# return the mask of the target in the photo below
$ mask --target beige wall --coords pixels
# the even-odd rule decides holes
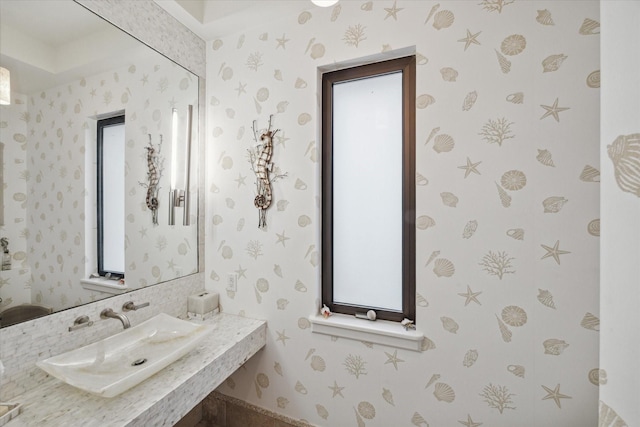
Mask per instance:
[[[319,425],[468,425],[568,426],[597,424],[598,386],[589,380],[599,365],[599,237],[595,227],[599,219],[599,78],[599,5],[596,1],[504,2],[501,10],[488,8],[488,2],[441,1],[436,14],[429,14],[436,2],[406,1],[345,1],[329,9],[310,8],[309,12],[207,43],[209,149],[207,159],[206,287],[221,293],[222,310],[268,320],[270,330],[266,349],[228,380],[220,391],[272,410]],[[319,309],[319,163],[317,67],[414,46],[418,55],[417,86],[417,213],[417,324],[429,339],[422,353],[311,334],[306,318]],[[274,148],[273,165],[288,176],[274,184],[274,206],[268,210],[266,230],[257,229],[258,212],[253,205],[255,178],[246,157],[253,144],[251,122],[266,126],[269,114],[275,114],[274,126],[281,129]],[[225,292],[227,273],[239,273],[238,292]],[[360,360],[364,369],[356,376],[351,361]],[[491,263],[501,258],[510,264],[501,270]],[[385,200],[371,200],[371,214]],[[477,292],[477,302],[466,297]],[[475,174],[466,161],[477,165]]]
[[[0,271],[0,291],[2,298],[0,305],[0,311],[12,306],[31,302],[31,295],[28,286],[31,277],[29,266],[27,262],[27,226],[26,222],[27,212],[27,155],[26,151],[27,141],[27,123],[25,119],[27,112],[27,97],[14,91],[11,95],[11,105],[0,107],[0,141],[4,143],[3,168],[3,185],[7,185],[3,192],[4,216],[4,223],[0,228],[0,236],[8,239],[9,243],[8,247],[12,258],[11,270]]]
[[[603,238],[601,248],[601,311],[602,319],[601,348],[601,367],[606,375],[606,384],[601,387],[601,420],[607,420],[606,426],[623,421],[629,426],[640,425],[640,371],[637,364],[640,359],[640,341],[638,337],[640,294],[640,221],[640,86],[637,71],[640,66],[640,3],[631,1],[602,1],[601,6],[602,23],[604,30],[602,36],[602,62],[603,66],[601,147],[602,183],[601,205]],[[635,169],[627,167],[635,161]],[[620,186],[618,178],[624,183]]]

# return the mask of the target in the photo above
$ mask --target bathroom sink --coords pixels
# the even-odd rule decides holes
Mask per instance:
[[[114,397],[138,384],[188,353],[212,330],[211,326],[189,322],[162,313],[136,326],[92,344],[37,362],[36,365],[51,375],[70,385],[99,396]]]

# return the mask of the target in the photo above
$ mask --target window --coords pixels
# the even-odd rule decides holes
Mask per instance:
[[[411,56],[322,74],[322,301],[333,312],[353,315],[375,309],[378,319],[400,321],[405,318],[415,320],[415,57]]]
[[[125,214],[124,209],[125,143],[125,119],[125,115],[98,120],[97,125],[97,247],[98,275],[103,276],[110,274],[111,279],[124,277],[124,238],[125,234],[124,227]]]

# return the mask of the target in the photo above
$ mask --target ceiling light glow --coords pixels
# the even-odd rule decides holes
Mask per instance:
[[[338,2],[338,0],[311,0],[314,5],[321,7],[328,7],[332,6]]]

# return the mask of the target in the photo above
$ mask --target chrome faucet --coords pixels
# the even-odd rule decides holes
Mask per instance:
[[[123,325],[123,328],[126,329],[130,327],[130,322],[128,318],[125,314],[119,313],[114,312],[111,308],[105,308],[100,314],[100,318],[103,319],[112,318],[117,319],[121,321]]]

